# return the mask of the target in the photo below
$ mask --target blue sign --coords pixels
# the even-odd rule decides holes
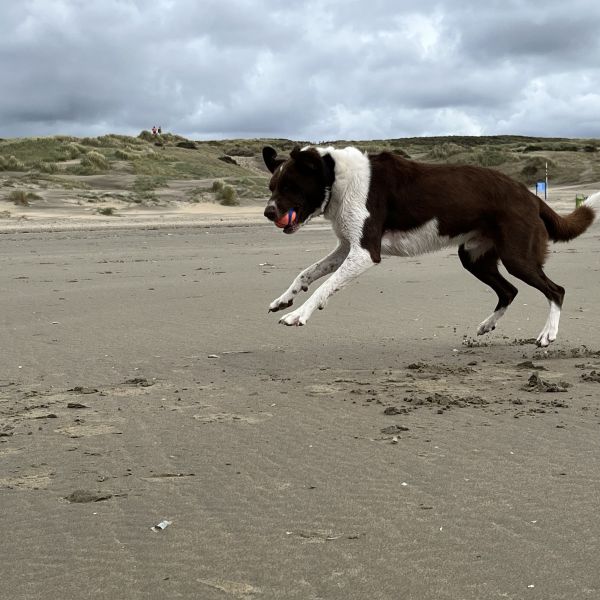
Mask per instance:
[[[536,182],[535,186],[535,191],[536,195],[546,197],[546,184],[544,180],[540,180]]]

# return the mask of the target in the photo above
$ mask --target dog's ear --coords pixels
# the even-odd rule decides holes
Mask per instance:
[[[299,160],[302,151],[300,146],[299,145],[295,145],[290,153],[290,157],[295,160]]]
[[[273,148],[269,146],[265,146],[262,151],[263,160],[268,169],[272,173],[276,170],[279,165],[286,161],[285,159],[277,158],[277,151]]]
[[[301,150],[300,146],[295,146],[290,155],[290,156],[296,163],[299,167],[309,171],[319,171],[322,167],[322,160],[319,154],[313,149]]]

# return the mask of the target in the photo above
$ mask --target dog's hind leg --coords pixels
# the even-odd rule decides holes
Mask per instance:
[[[460,245],[458,252],[459,257],[464,268],[474,275],[478,279],[492,288],[496,293],[498,297],[498,302],[493,313],[480,324],[477,331],[477,335],[482,335],[495,329],[497,322],[504,314],[509,306],[517,295],[518,290],[501,275],[498,270],[498,262],[499,258],[495,248],[493,248],[481,256],[477,256],[475,252],[467,250],[464,245]]]
[[[347,256],[349,251],[350,245],[345,240],[341,240],[335,250],[325,257],[302,271],[294,280],[287,290],[279,297],[272,302],[269,307],[269,312],[276,312],[292,305],[294,297],[301,291],[308,291],[308,286],[317,280],[334,271],[340,266]]]
[[[502,259],[505,266],[509,273],[542,292],[548,300],[550,306],[550,310],[545,324],[536,341],[538,346],[543,347],[547,346],[556,339],[558,330],[561,311],[565,293],[564,288],[555,283],[548,278],[540,265],[533,265],[525,263],[520,259],[511,258]]]
[[[542,267],[545,258],[547,239],[545,231],[540,229],[527,237],[521,236],[514,236],[510,243],[503,247],[499,248],[499,257],[509,273],[542,292],[550,303],[550,310],[544,327],[537,338],[538,346],[545,347],[555,340],[557,336],[561,310],[565,293],[564,288],[550,280],[545,274]]]

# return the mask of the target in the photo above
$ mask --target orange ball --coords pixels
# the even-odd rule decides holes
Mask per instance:
[[[289,225],[293,223],[296,219],[296,213],[294,209],[289,209],[289,211],[280,218],[275,223],[278,228],[284,228]]]

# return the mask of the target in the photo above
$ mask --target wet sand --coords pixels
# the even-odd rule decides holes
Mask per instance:
[[[492,311],[496,297],[462,268],[453,250],[413,259],[388,259],[341,292],[303,328],[284,328],[266,308],[303,267],[325,254],[335,244],[328,228],[317,224],[289,237],[268,226],[7,233],[0,235],[2,346],[0,369],[0,516],[4,533],[0,574],[5,598],[391,599],[589,599],[599,597],[600,392],[600,227],[568,245],[553,245],[546,272],[568,290],[558,341],[545,352],[526,342],[538,334],[548,314],[545,299],[525,285],[495,333],[476,338],[476,326]],[[161,532],[150,530],[164,518],[172,523]]]

